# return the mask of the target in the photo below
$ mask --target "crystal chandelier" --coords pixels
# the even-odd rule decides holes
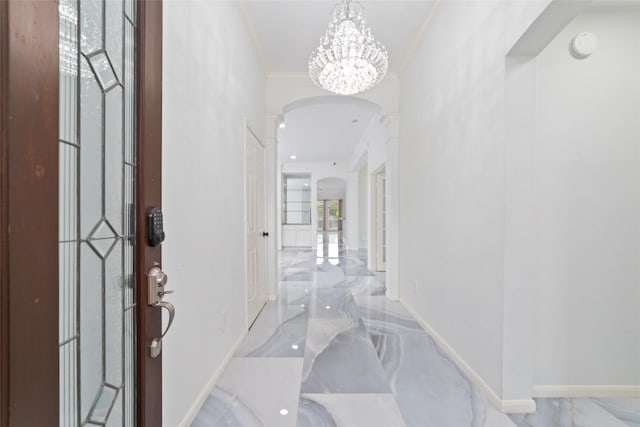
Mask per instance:
[[[371,31],[367,24],[362,5],[357,1],[343,0],[333,8],[330,22],[325,35],[320,39],[320,44],[313,52],[309,61],[309,74],[314,83],[331,92],[343,95],[351,95],[367,90],[382,80],[387,72],[388,64],[388,56],[386,48],[372,36]]]

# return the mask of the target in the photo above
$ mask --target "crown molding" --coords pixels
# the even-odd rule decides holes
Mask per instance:
[[[263,73],[265,77],[268,77],[270,73],[268,63],[264,54],[264,50],[261,43],[254,26],[253,21],[250,16],[248,12],[246,4],[246,0],[238,0],[237,3],[241,15],[246,27],[255,50],[263,69]]]
[[[398,75],[401,75],[405,70],[409,62],[414,55],[419,45],[422,41],[426,32],[430,28],[431,22],[441,1],[442,0],[433,0],[433,3],[425,19],[417,32],[412,39],[410,44],[405,53],[398,69]]]

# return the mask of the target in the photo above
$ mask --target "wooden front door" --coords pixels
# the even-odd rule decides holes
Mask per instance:
[[[0,2],[1,147],[0,240],[1,283],[0,292],[0,364],[2,375],[0,394],[0,419],[2,426],[162,426],[161,357],[151,358],[149,348],[153,339],[161,335],[161,308],[148,305],[146,271],[161,262],[161,247],[148,245],[146,215],[152,207],[161,207],[161,45],[162,4],[158,1],[108,0],[10,1]]]

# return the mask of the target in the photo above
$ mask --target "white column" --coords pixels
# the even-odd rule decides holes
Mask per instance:
[[[520,412],[536,410],[532,398],[534,339],[533,309],[535,276],[535,146],[536,124],[536,59],[528,57],[507,57],[506,77],[505,182],[504,287],[503,314],[503,377],[502,398],[511,402],[509,407],[502,410]]]
[[[400,276],[398,266],[399,268],[399,202],[398,198],[399,192],[399,116],[396,114],[386,116],[386,121],[389,131],[389,139],[387,143],[387,158],[385,170],[386,188],[386,228],[387,232],[386,267],[386,278],[387,296],[391,299],[396,301],[399,297],[399,287]]]
[[[349,250],[357,250],[359,246],[358,229],[359,231],[358,210],[358,172],[355,173],[349,173],[347,179],[345,197],[345,210],[342,214],[342,216],[347,219],[343,222],[344,230],[344,234]]]

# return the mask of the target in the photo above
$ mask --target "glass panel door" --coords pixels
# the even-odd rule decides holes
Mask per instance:
[[[59,0],[60,57],[59,130],[60,173],[59,188],[60,302],[59,325],[60,360],[60,425],[67,427],[91,425],[114,426],[135,426],[135,333],[134,256],[135,230],[134,201],[136,160],[135,155],[135,85],[136,5],[134,0]]]
[[[326,222],[326,231],[338,231],[339,227],[338,228],[339,223],[340,213],[340,201],[336,200],[325,201],[326,207],[326,213],[327,217]]]

